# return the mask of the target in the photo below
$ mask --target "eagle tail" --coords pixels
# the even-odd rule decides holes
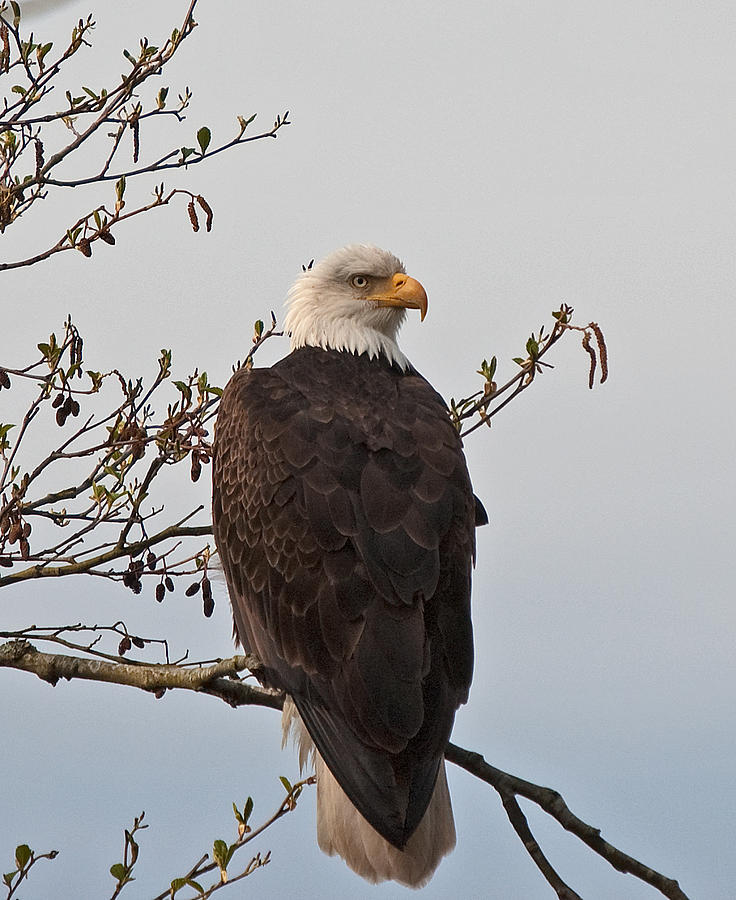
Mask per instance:
[[[307,764],[311,755],[314,761],[317,783],[317,837],[320,848],[328,855],[339,855],[354,872],[373,883],[391,880],[412,888],[421,888],[429,882],[442,858],[452,851],[456,842],[455,828],[444,763],[440,766],[435,788],[424,817],[402,850],[396,848],[382,837],[365,819],[346,795],[319,754],[292,701],[289,697],[285,703],[283,718],[283,744],[292,735],[298,747],[300,767]]]

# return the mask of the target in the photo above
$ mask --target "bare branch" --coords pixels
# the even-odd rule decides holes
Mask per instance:
[[[232,706],[256,705],[279,709],[284,705],[281,695],[231,678],[244,670],[258,670],[260,662],[251,655],[234,656],[211,665],[190,669],[175,665],[161,665],[128,661],[110,662],[99,659],[86,659],[76,656],[46,653],[38,650],[28,640],[20,639],[6,642],[0,645],[0,666],[28,672],[55,686],[60,679],[71,680],[78,679],[127,685],[151,692],[157,692],[177,688],[215,696]]]
[[[659,873],[616,848],[601,837],[600,829],[587,824],[572,813],[559,793],[555,790],[537,785],[505,772],[487,763],[481,754],[464,749],[452,743],[447,743],[446,758],[496,789],[502,797],[521,796],[535,803],[558,822],[563,828],[576,836],[620,872],[631,874],[655,888],[671,900],[688,900],[676,881]]]
[[[196,132],[196,146],[174,146],[162,152],[160,146],[152,160],[141,160],[141,132],[144,123],[156,117],[173,117],[182,124],[192,96],[188,87],[178,96],[178,105],[170,106],[168,86],[159,87],[153,100],[144,100],[142,88],[159,76],[197,25],[193,17],[197,0],[190,1],[182,22],[159,47],[142,38],[137,56],[124,49],[123,53],[131,67],[112,88],[79,87],[77,96],[67,89],[65,108],[37,115],[36,108],[51,94],[67,61],[86,45],[95,24],[91,16],[75,25],[69,46],[54,60],[52,52],[53,42],[35,41],[32,33],[25,40],[20,33],[20,11],[9,17],[7,4],[0,5],[0,77],[14,70],[23,83],[13,84],[0,107],[0,234],[39,201],[58,189],[115,182],[116,199],[113,213],[100,204],[77,220],[55,244],[24,259],[0,263],[0,272],[36,264],[71,248],[90,258],[94,241],[116,244],[112,230],[125,220],[166,205],[180,192],[209,209],[201,195],[178,189],[166,193],[163,183],[155,190],[155,200],[123,214],[126,181],[142,175],[176,169],[187,169],[237,146],[276,137],[280,130],[290,124],[288,111],[276,116],[271,127],[256,134],[245,133],[255,117],[236,116],[234,136],[211,144],[211,131],[205,125]],[[67,167],[84,145],[103,149],[99,164],[88,164],[80,174],[67,174]],[[114,163],[129,133],[132,139],[132,164]],[[212,228],[212,210],[207,211],[207,232]]]

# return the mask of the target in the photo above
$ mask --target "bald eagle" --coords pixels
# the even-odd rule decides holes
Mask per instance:
[[[290,291],[285,327],[291,338],[291,353],[269,369],[238,369],[224,391],[216,426],[213,503],[214,532],[231,599],[236,640],[262,660],[261,683],[285,691],[284,741],[291,730],[299,742],[301,764],[314,752],[317,781],[317,828],[319,845],[327,854],[339,854],[356,873],[373,882],[391,879],[416,888],[426,883],[456,840],[443,756],[458,706],[467,700],[474,665],[470,606],[471,570],[475,554],[474,526],[488,520],[474,496],[460,442],[441,397],[411,365],[395,340],[408,309],[427,313],[427,293],[393,254],[368,245],[352,245],[337,251],[301,275]]]

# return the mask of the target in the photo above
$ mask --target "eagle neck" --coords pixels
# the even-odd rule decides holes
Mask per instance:
[[[358,328],[354,322],[331,322],[331,327],[320,330],[316,329],[306,333],[300,329],[294,329],[291,334],[291,351],[306,347],[313,347],[321,349],[352,353],[357,356],[365,355],[370,359],[383,358],[403,372],[411,369],[411,364],[394,339],[380,330],[364,326]]]

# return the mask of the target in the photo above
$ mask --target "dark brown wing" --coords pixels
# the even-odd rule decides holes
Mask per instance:
[[[390,842],[401,848],[419,823],[429,802],[456,708],[467,699],[473,664],[470,593],[476,507],[460,443],[441,398],[419,374],[403,374],[385,361],[340,352],[303,347],[269,369],[235,373],[222,397],[215,442],[213,509],[214,529],[232,601],[236,637],[266,665],[262,680],[291,694],[323,758],[361,814]]]

